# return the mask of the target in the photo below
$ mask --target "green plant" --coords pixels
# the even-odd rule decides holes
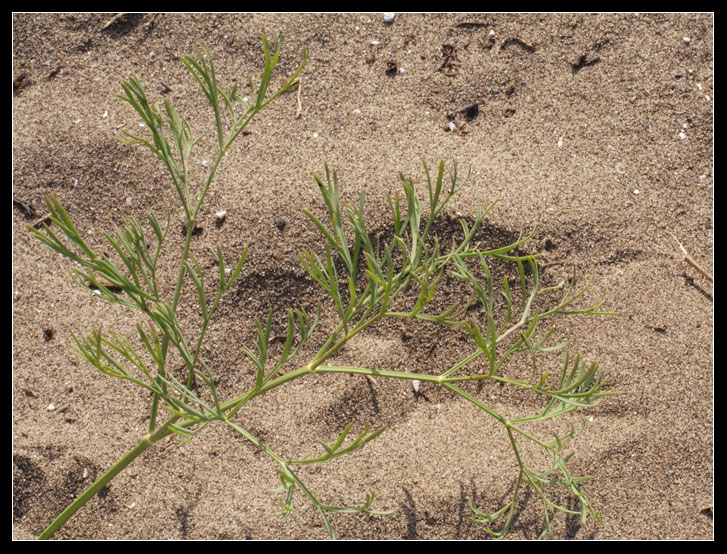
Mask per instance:
[[[295,83],[306,59],[282,88],[269,96],[268,86],[280,52],[281,39],[275,40],[273,53],[263,37],[265,67],[259,85],[250,82],[250,103],[234,87],[228,93],[218,86],[212,59],[207,53],[181,58],[206,96],[214,114],[218,151],[207,179],[195,196],[188,172],[191,153],[199,139],[168,101],[162,110],[150,104],[140,82],[135,77],[123,84],[123,99],[140,115],[152,137],[129,135],[129,143],[145,145],[166,165],[186,218],[186,234],[172,297],[166,299],[157,280],[157,268],[168,230],[150,213],[145,224],[130,218],[105,238],[116,256],[98,255],[86,242],[57,198],[48,199],[52,223],[41,230],[29,228],[40,241],[74,262],[77,281],[106,300],[141,311],[144,321],[136,326],[141,352],[119,333],[73,333],[78,354],[103,373],[132,383],[150,392],[150,424],[143,439],[60,514],[38,538],[48,539],[82,506],[146,449],[175,433],[190,441],[210,423],[226,425],[267,455],[278,469],[285,518],[291,513],[296,490],[315,506],[331,538],[335,537],[329,513],[390,514],[373,508],[373,496],[367,493],[361,507],[337,507],[322,502],[296,474],[299,465],[320,464],[362,448],[385,430],[366,427],[351,441],[349,423],[333,444],[321,443],[324,452],[316,458],[290,460],[272,450],[247,428],[243,410],[250,400],[305,375],[340,373],[425,382],[443,386],[504,426],[519,468],[511,499],[495,513],[485,513],[473,506],[473,517],[499,538],[508,534],[523,486],[530,485],[542,501],[545,517],[544,534],[551,532],[551,520],[560,511],[599,518],[580,486],[586,478],[572,476],[563,447],[581,431],[576,428],[545,438],[531,426],[594,405],[607,395],[596,367],[565,354],[558,373],[539,369],[538,360],[550,352],[566,350],[566,343],[551,344],[552,329],[540,330],[543,323],[562,314],[599,314],[600,304],[580,310],[573,305],[586,289],[570,290],[564,283],[542,287],[536,255],[515,253],[531,238],[531,234],[505,246],[483,249],[475,243],[483,220],[495,203],[480,212],[471,224],[461,221],[461,236],[445,248],[434,233],[436,218],[468,180],[460,176],[455,165],[439,164],[434,174],[424,162],[428,211],[423,210],[414,181],[400,174],[403,195],[388,198],[394,224],[389,238],[372,237],[366,226],[363,194],[358,205],[341,205],[337,175],[326,167],[324,177],[315,176],[328,212],[329,225],[311,212],[305,212],[323,236],[322,251],[302,250],[301,264],[334,305],[338,320],[331,332],[321,338],[316,333],[322,312],[320,302],[314,315],[302,309],[289,309],[283,352],[274,360],[270,354],[273,313],[256,323],[257,343],[244,351],[255,369],[255,381],[247,392],[229,399],[220,398],[213,369],[201,354],[207,328],[223,297],[240,274],[247,252],[229,268],[219,247],[212,254],[218,266],[216,287],[210,287],[190,246],[196,219],[219,164],[236,137],[262,108]],[[394,318],[450,327],[463,332],[471,339],[471,353],[449,367],[427,374],[335,364],[336,356],[342,348],[382,320]],[[541,396],[545,403],[539,413],[519,418],[508,418],[477,397],[467,384],[491,381]],[[193,338],[184,333],[176,315],[184,286],[195,290],[202,323]],[[467,301],[432,312],[441,280],[451,279],[468,287]],[[551,460],[546,470],[533,469],[521,454],[518,440],[532,441]],[[547,489],[560,485],[576,497],[580,508],[572,510],[552,502]],[[494,277],[493,264],[509,264],[515,269],[515,286],[505,276],[501,283]],[[169,370],[171,351],[185,363],[186,379],[180,382]],[[519,376],[505,374],[514,359],[525,359],[527,372]],[[315,345],[315,355],[299,361],[304,345]],[[476,317],[470,316],[472,306],[479,309]]]

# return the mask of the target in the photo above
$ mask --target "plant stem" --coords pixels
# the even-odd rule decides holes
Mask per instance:
[[[156,442],[166,437],[172,433],[170,427],[179,417],[174,416],[152,433],[147,435],[131,450],[117,462],[69,505],[38,537],[39,540],[46,540],[52,537],[56,531],[95,495],[101,490],[118,474],[122,471],[141,454]]]

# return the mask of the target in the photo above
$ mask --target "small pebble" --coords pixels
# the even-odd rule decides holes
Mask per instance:
[[[223,222],[226,217],[227,211],[223,210],[224,211],[220,211],[215,214],[218,222]]]
[[[286,223],[285,219],[281,218],[277,218],[275,222],[276,227],[281,231],[283,231],[286,225]]]
[[[385,23],[389,24],[394,22],[395,17],[395,13],[383,13],[383,18]]]
[[[50,403],[47,409],[48,411],[52,411],[55,410],[55,406],[52,402],[51,405]]]
[[[691,41],[692,40],[688,37],[683,37],[683,39],[682,39],[685,44],[689,44]]]

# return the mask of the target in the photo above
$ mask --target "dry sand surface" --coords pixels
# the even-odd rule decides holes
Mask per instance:
[[[103,235],[126,214],[141,218],[150,209],[163,218],[171,208],[170,252],[180,252],[183,215],[163,166],[147,149],[122,145],[123,130],[139,131],[139,117],[118,97],[121,82],[135,73],[156,104],[169,99],[197,130],[211,136],[210,110],[178,57],[207,45],[225,88],[261,72],[261,35],[285,34],[285,45],[274,83],[295,69],[305,48],[311,54],[298,92],[283,94],[254,121],[224,161],[202,212],[192,249],[213,273],[209,248],[220,245],[230,261],[249,247],[248,261],[210,329],[203,354],[216,372],[225,398],[250,386],[253,373],[242,347],[254,345],[254,319],[274,309],[276,330],[287,307],[312,307],[323,295],[299,265],[299,251],[322,245],[303,208],[322,216],[324,207],[312,174],[336,168],[348,203],[365,190],[370,229],[384,229],[389,217],[385,194],[400,191],[398,171],[423,182],[422,161],[454,160],[472,170],[471,181],[447,207],[442,224],[474,219],[479,207],[500,196],[481,239],[510,237],[536,228],[527,251],[541,251],[551,279],[593,280],[583,304],[601,299],[616,315],[556,319],[557,335],[570,338],[572,351],[600,366],[617,395],[584,413],[587,429],[571,444],[573,473],[594,477],[583,487],[604,523],[561,517],[555,537],[582,539],[713,539],[713,290],[711,282],[684,261],[675,236],[709,275],[713,272],[713,14],[399,14],[391,25],[377,14],[107,14],[14,14],[13,21],[13,385],[14,537],[35,537],[70,501],[141,439],[148,423],[149,397],[133,386],[102,375],[72,354],[72,330],[113,330],[132,337],[139,314],[104,302],[71,282],[68,262],[33,239],[25,227],[44,214],[44,197],[55,192],[92,245],[104,249]],[[373,490],[377,509],[397,509],[393,516],[335,515],[331,518],[342,539],[486,539],[486,529],[471,520],[470,503],[494,510],[514,484],[516,466],[503,429],[471,404],[439,387],[421,385],[426,397],[415,397],[409,382],[331,375],[302,378],[250,403],[238,417],[272,448],[290,458],[319,454],[321,439],[331,443],[348,422],[358,434],[366,423],[389,429],[361,451],[303,472],[312,490],[330,504],[358,504]],[[322,539],[328,536],[315,510],[299,496],[290,519],[282,522],[277,473],[271,460],[221,426],[211,426],[187,445],[174,437],[144,453],[55,535],[61,539]],[[337,362],[409,372],[442,372],[467,348],[463,333],[396,321],[376,326],[341,352]],[[536,495],[524,494],[510,538],[531,540],[542,531],[542,510]],[[471,390],[506,414],[532,410],[499,386]],[[194,290],[186,288],[180,318],[189,329],[195,320]],[[204,178],[212,143],[204,139],[195,158],[195,175]],[[173,283],[176,268],[170,256],[159,272],[164,283]],[[321,328],[333,326],[336,310],[324,303]],[[216,226],[215,212],[227,210],[225,224]]]

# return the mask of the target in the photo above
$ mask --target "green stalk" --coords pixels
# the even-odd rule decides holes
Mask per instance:
[[[191,240],[194,228],[194,217],[190,221],[190,216],[185,205],[188,218],[188,226],[182,256],[182,263],[177,278],[172,304],[172,309],[175,313],[180,298],[183,281],[186,270],[184,262],[188,259]],[[156,418],[158,410],[159,398],[155,393],[153,398],[149,426],[149,432],[153,433],[156,423]],[[162,340],[162,367],[166,367],[166,359],[169,343],[169,337],[165,334]],[[188,388],[192,386],[193,372],[190,370],[187,381]]]
[[[177,420],[179,416],[174,416],[151,434],[147,434],[139,443],[117,462],[69,505],[38,537],[39,540],[46,540],[51,538],[75,513],[141,454],[155,443],[171,434],[170,426]]]

